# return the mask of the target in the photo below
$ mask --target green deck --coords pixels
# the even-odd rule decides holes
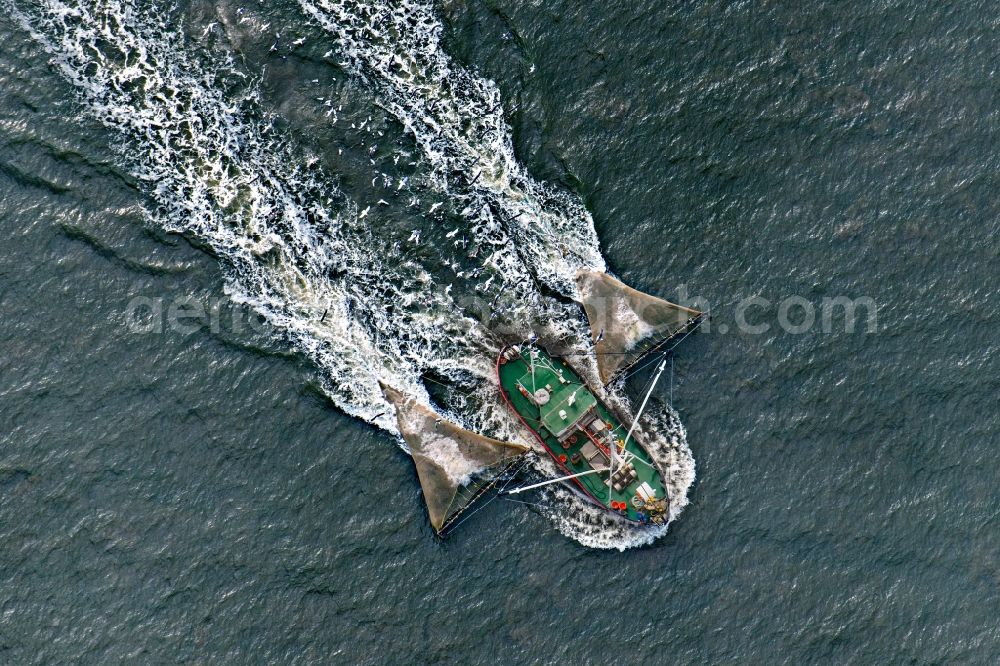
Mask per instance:
[[[541,388],[548,390],[551,395],[550,400],[539,409],[542,425],[550,432],[559,434],[598,402],[596,398],[577,382],[569,380],[565,371],[560,374],[561,368],[556,368],[555,374],[546,363],[543,370],[539,371],[543,364],[541,357],[539,357],[534,378],[530,370],[517,382],[531,393]],[[565,413],[561,417],[560,412]]]
[[[555,458],[565,455],[564,467],[569,475],[595,468],[584,456],[585,446],[592,453],[595,438],[601,446],[607,442],[592,432],[590,438],[577,422],[583,417],[583,424],[592,418],[588,413],[592,410],[607,426],[620,446],[628,430],[613,413],[597,399],[580,378],[565,362],[551,357],[539,348],[522,347],[516,356],[498,365],[499,382],[513,408],[539,437]],[[660,501],[666,497],[662,478],[644,448],[632,437],[626,449],[638,458],[631,464],[637,475],[618,492],[608,487],[608,474],[600,472],[581,477],[577,481],[601,504],[608,506],[610,501],[623,502],[629,507],[625,513],[631,520],[640,520],[650,515],[644,507],[637,508],[632,501],[642,483],[648,483]],[[521,392],[522,387],[530,396],[543,389],[549,393],[548,401],[539,406]],[[536,353],[533,372],[529,349]],[[600,467],[602,457],[598,455],[596,466]],[[574,463],[574,454],[580,454]]]

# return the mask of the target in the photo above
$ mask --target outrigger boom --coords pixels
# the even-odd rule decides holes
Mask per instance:
[[[517,488],[510,490],[505,493],[511,495],[541,487],[577,478],[605,470],[590,469],[591,470],[547,480],[537,483]]]

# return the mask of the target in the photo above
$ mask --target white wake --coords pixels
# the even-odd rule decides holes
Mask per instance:
[[[56,69],[77,88],[83,109],[121,137],[121,161],[150,193],[150,221],[167,230],[185,234],[210,246],[224,267],[227,295],[262,314],[286,343],[315,362],[330,399],[342,410],[398,435],[392,412],[379,387],[381,381],[430,404],[424,377],[429,371],[455,385],[441,409],[456,422],[499,438],[526,439],[499,400],[492,364],[501,342],[483,323],[464,311],[428,268],[380,234],[378,212],[365,216],[290,139],[274,129],[274,119],[261,109],[259,83],[234,55],[193,42],[178,27],[176,11],[154,11],[131,0],[43,0],[9,6],[10,11],[51,56]],[[575,197],[533,180],[515,160],[496,85],[454,65],[439,46],[441,26],[430,4],[406,0],[396,4],[301,0],[302,9],[334,37],[345,63],[414,137],[430,174],[421,185],[446,196],[467,223],[465,231],[491,250],[478,258],[486,272],[515,294],[508,316],[528,324],[544,313],[541,333],[567,351],[591,351],[586,322],[577,306],[543,295],[542,288],[571,297],[577,268],[605,269],[591,218]],[[624,548],[649,542],[667,529],[636,528],[601,511],[576,494],[562,489],[549,492],[543,511],[561,531],[589,546]],[[670,409],[655,414],[644,441],[667,472],[673,518],[684,506],[695,468],[682,426]],[[555,473],[542,457],[539,472]],[[594,374],[592,361],[580,370]]]

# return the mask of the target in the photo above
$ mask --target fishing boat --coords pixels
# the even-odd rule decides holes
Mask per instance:
[[[496,378],[501,397],[540,448],[553,459],[562,474],[554,478],[507,490],[535,453],[527,444],[495,440],[447,421],[431,406],[391,386],[382,385],[383,394],[396,413],[398,429],[412,455],[434,532],[442,537],[501,494],[514,494],[557,483],[566,483],[596,505],[638,525],[661,525],[669,520],[670,506],[664,472],[636,433],[636,426],[666,365],[667,354],[705,319],[706,314],[636,291],[603,272],[581,271],[577,276],[577,294],[590,326],[597,378],[602,388],[589,385],[567,360],[549,353],[536,339],[503,345],[496,361]],[[603,399],[604,388],[658,361],[658,367],[636,414],[631,419],[619,413]]]
[[[567,481],[592,502],[634,523],[661,525],[669,519],[670,506],[664,473],[634,430],[666,365],[666,358],[675,345],[703,322],[705,314],[637,291],[604,273],[582,272],[576,277],[581,301],[591,326],[598,374],[605,386],[658,360],[658,366],[637,413],[628,420],[600,398],[604,391],[588,385],[566,360],[553,356],[536,343],[508,345],[501,350],[496,362],[497,381],[505,403],[560,469],[563,476],[511,490],[512,494]]]
[[[515,489],[519,492],[561,481],[571,481],[582,494],[599,506],[617,513],[633,522],[662,524],[669,514],[669,502],[663,473],[635,436],[633,430],[581,378],[566,361],[549,355],[539,345],[509,345],[501,351],[496,364],[497,380],[505,402],[563,472],[564,477]]]

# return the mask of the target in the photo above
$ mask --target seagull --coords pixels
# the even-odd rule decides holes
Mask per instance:
[[[377,204],[382,205],[388,206],[389,204],[390,203],[386,201],[383,199],[379,199],[377,203]]]
[[[370,211],[370,207],[371,206],[367,207],[362,211],[361,212],[358,219],[364,219]]]
[[[452,231],[446,234],[446,238],[453,238],[458,233],[459,229],[460,228],[457,228]]]
[[[436,210],[443,205],[443,202],[440,202],[433,204],[430,208],[429,212],[432,213]]]
[[[305,41],[305,37],[302,37],[297,40],[293,41],[293,46],[301,46]]]
[[[420,241],[420,229],[416,229],[412,231],[411,235],[408,240],[413,242],[418,245]]]

